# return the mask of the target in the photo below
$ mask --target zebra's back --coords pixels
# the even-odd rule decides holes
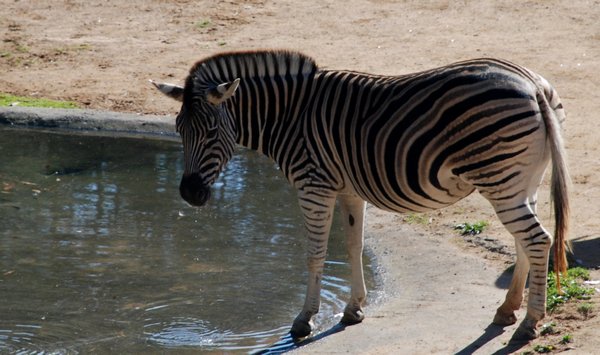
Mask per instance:
[[[548,159],[545,149],[545,131],[537,99],[541,78],[532,72],[507,62],[490,59],[479,59],[459,63],[425,72],[396,77],[381,77],[353,72],[335,71],[318,71],[315,80],[315,100],[308,112],[310,119],[308,138],[321,154],[316,165],[326,170],[322,175],[330,177],[337,188],[357,194],[367,201],[383,209],[402,212],[411,211],[424,211],[444,207],[465,197],[476,188],[493,198],[503,198],[513,193],[509,187],[519,185],[518,180],[523,177],[522,170]]]

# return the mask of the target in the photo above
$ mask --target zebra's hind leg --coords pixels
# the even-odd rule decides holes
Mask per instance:
[[[513,272],[513,276],[504,302],[498,309],[493,321],[494,324],[503,326],[515,324],[517,320],[515,313],[520,307],[522,303],[524,290],[530,265],[527,256],[520,243],[515,240],[516,251],[517,251],[516,265]]]
[[[552,237],[542,226],[534,210],[527,199],[521,203],[497,205],[491,200],[502,223],[514,237],[517,245],[517,263],[511,284],[504,303],[499,308],[494,321],[499,324],[510,324],[514,318],[514,312],[519,306],[523,298],[523,291],[525,284],[527,271],[529,268],[529,295],[526,316],[513,336],[514,340],[529,340],[538,337],[537,324],[546,315],[547,274],[549,258],[549,252],[552,241]]]
[[[366,299],[367,292],[364,280],[362,257],[363,249],[364,221],[366,203],[359,197],[352,195],[340,195],[339,199],[346,237],[346,243],[349,261],[351,268],[351,297],[345,309],[341,323],[350,325],[361,322],[364,318],[364,313],[362,307]]]

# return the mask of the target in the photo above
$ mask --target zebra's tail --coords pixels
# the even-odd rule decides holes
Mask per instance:
[[[538,92],[537,99],[546,128],[548,143],[550,148],[552,165],[551,184],[551,198],[554,210],[555,224],[553,252],[554,260],[554,269],[556,276],[557,289],[560,293],[560,272],[566,272],[568,264],[566,255],[567,251],[571,249],[567,236],[569,225],[569,205],[568,192],[570,181],[563,140],[561,133],[561,126],[566,117],[562,104],[558,95],[554,89],[545,79],[541,78],[541,86]]]

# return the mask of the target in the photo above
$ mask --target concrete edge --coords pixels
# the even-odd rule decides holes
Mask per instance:
[[[34,108],[26,107],[0,107],[0,126],[35,129],[63,131],[94,135],[104,135],[149,138],[171,140],[178,140],[179,137],[175,130],[175,117],[171,116],[145,115],[93,110],[75,109]]]

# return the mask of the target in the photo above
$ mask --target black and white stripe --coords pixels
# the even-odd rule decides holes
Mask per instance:
[[[552,235],[542,227],[535,210],[537,190],[549,161],[553,165],[552,188],[556,211],[555,252],[559,269],[564,269],[564,251],[568,212],[567,185],[568,177],[559,127],[565,116],[558,95],[546,80],[531,71],[506,61],[491,59],[470,60],[423,72],[399,76],[381,76],[349,71],[321,70],[310,57],[295,52],[281,51],[263,51],[219,54],[194,64],[183,90],[183,107],[176,121],[183,140],[186,164],[181,194],[189,201],[194,186],[203,191],[212,183],[231,156],[236,143],[261,152],[276,161],[292,185],[297,188],[309,240],[308,262],[309,280],[306,302],[292,329],[293,335],[304,336],[310,332],[309,319],[318,311],[320,283],[334,203],[339,195],[348,226],[349,252],[353,261],[362,251],[364,200],[384,210],[399,212],[435,210],[454,203],[476,190],[489,200],[504,225],[515,236],[518,252],[517,270],[505,302],[499,309],[495,321],[502,324],[515,323],[514,310],[519,308],[528,271],[531,286],[527,317],[517,332],[520,337],[534,337],[537,322],[545,315],[546,272]],[[365,293],[361,267],[353,265],[352,295],[343,320],[350,323],[361,321]],[[234,94],[220,102],[216,88],[230,86],[237,78],[240,84]]]

